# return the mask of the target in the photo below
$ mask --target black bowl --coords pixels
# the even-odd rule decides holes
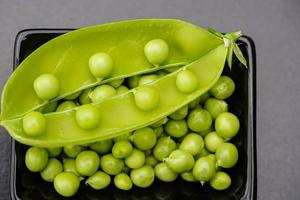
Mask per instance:
[[[232,141],[238,147],[239,153],[239,160],[237,165],[233,168],[227,171],[230,175],[232,179],[232,185],[227,190],[221,191],[216,191],[212,189],[206,183],[203,187],[198,183],[191,183],[185,182],[180,179],[172,183],[165,183],[157,181],[150,187],[146,189],[135,188],[126,192],[118,190],[112,186],[102,191],[95,191],[86,186],[82,183],[79,191],[72,199],[88,199],[92,200],[101,199],[113,199],[117,200],[138,199],[150,199],[166,200],[177,199],[216,199],[220,200],[231,199],[256,199],[256,108],[255,49],[253,41],[249,37],[243,36],[238,40],[238,44],[245,56],[249,65],[247,71],[236,58],[230,71],[227,65],[223,73],[233,78],[236,84],[236,91],[229,100],[229,110],[234,113],[239,117],[241,124],[240,132]],[[12,145],[11,176],[11,198],[15,200],[24,199],[48,200],[53,199],[65,199],[56,193],[51,183],[47,183],[41,179],[39,173],[32,173],[27,170],[24,161],[24,157],[27,147],[13,140]],[[17,36],[15,41],[14,56],[14,69],[18,66],[21,61],[37,48],[46,42],[72,29],[31,29],[21,31]]]

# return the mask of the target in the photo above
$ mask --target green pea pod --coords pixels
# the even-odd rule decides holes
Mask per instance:
[[[52,147],[87,143],[112,138],[130,131],[149,125],[170,114],[192,101],[210,89],[219,78],[223,70],[226,58],[228,48],[221,44],[201,57],[197,60],[183,67],[176,71],[153,82],[148,85],[156,88],[160,96],[158,107],[150,111],[143,111],[138,108],[135,103],[134,96],[135,91],[139,89],[139,87],[122,94],[110,98],[98,103],[93,103],[99,110],[101,118],[97,127],[91,130],[82,129],[78,125],[75,119],[76,108],[65,111],[45,114],[47,125],[46,130],[41,136],[32,137],[25,134],[22,128],[22,118],[2,121],[1,123],[17,141],[25,144],[35,146]],[[198,80],[198,86],[193,92],[189,93],[180,92],[176,86],[176,78],[178,73],[184,69],[189,70],[193,72]]]
[[[23,61],[8,80],[5,86],[2,94],[1,109],[1,119],[4,120],[17,118],[48,103],[38,98],[33,88],[33,81],[40,75],[46,73],[52,73],[57,77],[60,83],[60,90],[58,96],[49,101],[54,101],[87,88],[107,82],[138,74],[146,73],[160,69],[165,67],[178,66],[190,63],[196,60],[203,55],[223,43],[222,38],[196,26],[179,20],[171,19],[140,19],[113,23],[88,27],[73,31],[60,36],[48,42],[36,50]],[[111,75],[103,80],[97,79],[89,72],[88,61],[91,56],[98,52],[103,52],[107,53],[112,57],[114,64],[114,68]],[[143,48],[148,41],[158,38],[162,39],[166,41],[170,50],[167,60],[160,66],[155,66],[148,62],[144,54]]]

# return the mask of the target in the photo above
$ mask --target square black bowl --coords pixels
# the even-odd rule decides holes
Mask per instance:
[[[253,41],[249,37],[243,36],[238,40],[238,44],[242,50],[248,62],[248,69],[245,69],[236,59],[231,71],[227,65],[223,73],[231,77],[236,82],[236,88],[235,92],[229,100],[229,110],[234,113],[239,117],[241,124],[240,133],[231,141],[238,147],[239,153],[239,159],[238,163],[234,168],[227,170],[232,179],[232,185],[226,191],[214,191],[206,183],[203,187],[198,183],[191,183],[185,182],[180,179],[172,183],[165,183],[157,181],[150,187],[146,189],[134,188],[128,192],[120,191],[110,185],[106,190],[96,191],[89,188],[82,183],[78,193],[73,197],[68,199],[88,199],[92,200],[101,199],[106,199],[125,200],[130,199],[149,200],[156,199],[160,200],[185,199],[216,199],[220,200],[231,199],[243,199],[245,200],[256,199],[256,108],[255,49]],[[52,183],[47,183],[40,178],[39,173],[32,173],[27,170],[24,161],[25,152],[28,147],[13,140],[12,145],[11,172],[11,198],[15,200],[26,199],[41,200],[64,199],[55,192]],[[14,56],[14,69],[18,66],[20,62],[32,52],[46,42],[72,29],[31,29],[21,31],[17,36],[15,41]]]

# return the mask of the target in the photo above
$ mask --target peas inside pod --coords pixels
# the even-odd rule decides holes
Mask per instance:
[[[231,112],[229,103],[225,100],[235,94],[235,82],[228,76],[221,76],[227,57],[233,49],[224,44],[224,38],[229,37],[234,39],[232,45],[241,36],[240,32],[225,34],[210,32],[191,24],[179,20],[165,19],[147,19],[119,22],[80,29],[63,35],[39,48],[22,63],[7,82],[2,93],[1,116],[0,124],[6,128],[11,136],[21,143],[31,146],[25,153],[25,164],[29,171],[40,173],[41,178],[48,182],[52,182],[56,192],[65,197],[72,197],[79,189],[81,180],[85,180],[86,186],[98,190],[103,190],[112,184],[119,190],[129,190],[135,187],[146,188],[154,184],[155,179],[165,182],[173,182],[180,178],[185,181],[203,184],[207,183],[216,190],[225,190],[231,186],[231,174],[226,170],[237,165],[239,155],[238,146],[228,141],[240,132],[239,116]],[[63,43],[67,39],[74,47],[67,50]],[[31,72],[31,66],[40,66],[36,73]],[[13,92],[13,88],[24,88],[19,93]],[[44,58],[48,52],[50,58],[48,64]],[[46,49],[56,50],[56,54]],[[234,53],[239,50],[236,44]],[[244,58],[239,54],[238,59]],[[20,99],[27,99],[23,103]],[[64,58],[56,55],[64,55]]]

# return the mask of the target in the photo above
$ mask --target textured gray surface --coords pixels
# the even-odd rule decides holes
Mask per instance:
[[[275,200],[280,199],[293,200],[300,199],[300,145],[299,118],[300,108],[299,102],[300,96],[300,58],[300,52],[299,48],[300,40],[300,0],[294,0],[172,0],[106,0],[83,0],[62,1],[58,0],[0,0],[0,88],[2,88],[12,70],[12,58],[14,38],[18,31],[27,28],[42,28],[51,27],[55,28],[78,27],[131,18],[155,17],[176,18],[184,19],[204,27],[209,25],[225,32],[240,29],[255,40],[257,51],[257,107],[258,179],[258,199],[270,199]],[[9,199],[9,176],[10,140],[7,135],[0,134],[0,199]]]

